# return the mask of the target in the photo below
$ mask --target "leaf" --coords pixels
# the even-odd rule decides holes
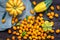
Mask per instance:
[[[19,22],[15,25],[19,26],[20,24],[20,22]]]
[[[49,25],[49,21],[45,21],[46,28],[48,25],[49,27],[48,23]]]
[[[28,16],[26,16],[26,20],[28,20]]]
[[[49,27],[48,28],[49,31],[53,29],[52,28],[51,26]]]
[[[42,24],[42,27],[46,27],[46,25],[44,24]]]
[[[52,22],[51,24],[50,22],[50,26],[53,26]]]
[[[49,23],[45,25],[48,27],[52,25]]]
[[[49,21],[45,21],[44,25],[43,23],[42,26],[44,31],[52,30],[52,26],[50,22]]]
[[[50,21],[45,21],[45,24],[48,24],[49,22]]]
[[[42,28],[43,27],[46,25],[42,24]]]
[[[46,7],[49,8],[49,7],[52,3],[52,0],[45,0]]]
[[[45,31],[49,30],[47,28],[43,28],[44,32]]]
[[[45,21],[45,25],[48,27],[53,25],[48,21]]]
[[[25,36],[26,35],[26,31],[24,31],[23,33],[22,31],[22,36]]]

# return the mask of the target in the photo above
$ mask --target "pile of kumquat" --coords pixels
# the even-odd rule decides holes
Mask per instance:
[[[26,18],[23,20],[22,20],[20,25],[15,26],[14,25],[12,29],[15,31],[11,32],[13,31],[9,29],[8,32],[10,34],[17,35],[15,36],[11,36],[13,37],[10,39],[14,40],[13,39],[15,40],[16,37],[17,36],[17,39],[20,40],[23,38],[24,39],[28,39],[33,40],[31,39],[35,40],[39,40],[43,39],[41,40],[50,39],[54,39],[54,36],[52,35],[47,35],[50,33],[54,34],[52,33],[54,33],[54,30],[49,31],[45,32],[42,28],[41,26],[44,22],[44,20],[42,16],[44,15],[42,14],[38,14],[40,15],[36,18],[35,16],[27,16],[27,18]],[[6,39],[8,40],[8,38]],[[16,31],[17,30],[19,31]]]

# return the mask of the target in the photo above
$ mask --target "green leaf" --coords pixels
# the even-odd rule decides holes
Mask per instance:
[[[49,27],[48,28],[49,31],[53,29],[52,28],[51,26]]]
[[[42,27],[46,27],[46,25],[44,24],[42,24]]]
[[[49,22],[46,26],[48,27],[52,25],[50,24]]]
[[[45,3],[47,8],[47,10],[52,3],[52,0],[45,0]]]
[[[48,25],[49,27],[48,23],[49,25],[49,21],[45,21],[46,28]]]
[[[43,27],[46,25],[42,24],[42,28]]]
[[[17,22],[19,23],[15,24],[19,26],[20,24],[20,22]]]
[[[54,26],[51,24],[50,22],[50,26]]]
[[[44,25],[43,23],[42,26],[43,30],[46,31],[52,30],[52,26],[50,22],[49,21],[45,21]]]
[[[45,21],[45,24],[48,24],[49,22],[50,21]]]
[[[53,25],[48,21],[45,21],[45,25],[48,27]]]
[[[26,20],[28,20],[28,16],[26,16]]]
[[[47,28],[43,28],[44,32],[45,31],[49,30]]]
[[[23,31],[22,34],[22,36],[25,36],[26,35],[26,31]]]
[[[44,31],[47,31],[52,30],[52,26],[50,22],[49,21],[45,21],[44,25],[43,23],[42,26]]]

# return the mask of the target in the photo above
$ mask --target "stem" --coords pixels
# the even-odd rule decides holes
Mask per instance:
[[[52,0],[45,0],[46,5],[47,9],[52,3]]]
[[[5,18],[7,13],[6,14],[6,10],[5,13],[3,15],[2,19],[4,19]]]

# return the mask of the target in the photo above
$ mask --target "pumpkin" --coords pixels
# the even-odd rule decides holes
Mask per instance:
[[[47,0],[43,1],[39,3],[34,7],[34,11],[37,12],[42,12],[47,10],[52,3],[52,0]]]
[[[16,17],[17,15],[21,15],[24,9],[25,9],[24,2],[23,4],[22,0],[8,0],[8,2],[6,4],[6,11],[10,13],[9,14]]]

